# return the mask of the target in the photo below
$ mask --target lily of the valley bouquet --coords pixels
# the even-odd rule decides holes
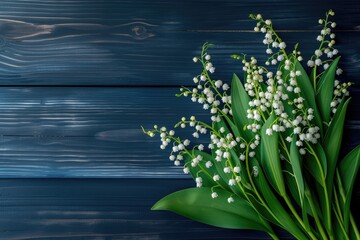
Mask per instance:
[[[359,166],[360,150],[359,145],[343,158],[339,159],[345,116],[350,99],[348,89],[351,83],[342,83],[335,79],[343,71],[337,67],[339,61],[338,50],[334,48],[335,35],[331,30],[337,25],[329,19],[335,13],[330,10],[319,22],[323,27],[317,38],[320,44],[306,64],[309,69],[304,69],[303,59],[297,45],[289,52],[285,43],[275,31],[270,20],[263,19],[261,14],[249,16],[258,22],[253,30],[266,34],[263,43],[267,46],[266,53],[270,56],[263,67],[254,57],[248,58],[244,55],[232,55],[242,61],[244,74],[241,82],[237,75],[233,76],[231,87],[227,84],[212,77],[215,70],[208,51],[211,44],[205,44],[200,55],[192,60],[202,65],[203,71],[193,79],[197,87],[191,88],[182,87],[178,96],[189,96],[193,102],[198,102],[211,113],[211,123],[200,121],[194,116],[183,118],[174,126],[184,128],[188,126],[194,128],[193,138],[198,138],[202,133],[210,137],[210,142],[207,147],[202,144],[191,146],[190,140],[177,138],[173,130],[155,126],[153,130],[143,130],[148,136],[161,135],[161,149],[171,148],[170,160],[176,165],[184,165],[183,173],[190,173],[196,183],[196,187],[183,190],[170,194],[159,201],[153,206],[153,210],[169,210],[197,221],[219,227],[238,229],[253,229],[267,232],[274,239],[278,239],[275,229],[281,227],[298,239],[360,239],[360,235],[350,208],[352,190]]]

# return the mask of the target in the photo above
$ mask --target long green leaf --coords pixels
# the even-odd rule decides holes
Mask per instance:
[[[273,112],[266,121],[263,126],[261,130],[261,163],[264,169],[267,178],[271,184],[276,190],[279,194],[283,196],[286,194],[282,171],[278,149],[278,139],[279,137],[277,132],[273,132],[272,135],[267,135],[266,130],[271,127],[272,123],[274,122],[276,118]]]
[[[301,209],[302,207],[303,218],[306,218],[304,219],[305,221],[307,217],[306,214],[308,214],[311,216],[313,216],[309,203],[306,197],[305,196],[305,191],[304,193],[303,202],[301,202],[299,192],[295,178],[295,177],[289,174],[284,174],[285,178],[285,182],[287,186],[287,190],[288,188],[290,193],[292,197],[292,198]],[[285,162],[284,167],[287,171],[293,171],[291,164],[287,162]],[[303,181],[304,187],[305,189],[305,181]]]
[[[250,99],[243,86],[240,80],[236,74],[233,75],[233,76],[231,88],[231,94],[232,112],[235,124],[237,127],[241,135],[247,140],[248,140],[252,139],[254,135],[251,131],[245,130],[244,131],[244,126],[245,126],[252,123],[250,119],[247,118],[247,111],[249,108],[249,103]]]
[[[340,57],[337,57],[331,64],[327,70],[323,73],[319,81],[318,87],[316,95],[316,100],[323,120],[327,123],[330,121],[331,107],[330,105],[333,98],[334,85],[337,66],[337,65],[339,61]]]
[[[308,149],[310,149],[312,153],[306,158],[305,164],[304,164],[308,171],[316,180],[318,184],[314,183],[317,190],[317,194],[319,198],[319,203],[321,206],[323,217],[323,221],[326,223],[325,226],[328,231],[332,231],[331,228],[331,210],[330,212],[331,204],[331,198],[329,193],[329,189],[327,188],[326,179],[328,172],[327,165],[328,161],[324,150],[321,144],[317,143],[315,146],[310,143],[308,145]]]
[[[226,120],[226,122],[229,126],[233,135],[236,137],[241,137],[240,131],[239,130],[235,124],[233,123],[231,119],[227,117],[225,120]]]
[[[310,79],[307,73],[299,61],[296,61],[295,65],[297,70],[301,72],[301,75],[297,77],[297,81],[298,85],[302,91],[301,94],[306,100],[304,103],[304,105],[313,109],[314,111],[314,122],[315,120],[317,126],[319,126],[320,130],[321,136],[323,136],[323,129],[322,125],[323,125],[321,117],[316,103],[315,96],[314,88],[313,87]]]
[[[327,158],[327,170],[328,168],[326,179],[326,184],[328,191],[328,199],[332,199],[333,195],[333,191],[334,177],[337,163],[341,145],[344,125],[346,112],[350,99],[345,102],[344,98],[338,107],[338,108],[332,120],[324,138],[323,145],[325,147],[325,151]]]
[[[251,167],[257,167],[258,173],[253,179],[258,190],[261,194],[265,200],[268,207],[271,210],[274,217],[278,223],[282,227],[289,232],[298,239],[308,239],[306,235],[300,230],[298,226],[290,216],[287,210],[284,209],[280,200],[276,196],[269,185],[267,181],[259,163],[255,158],[251,158]]]
[[[317,144],[308,146],[315,152],[311,154],[305,159],[304,160],[304,164],[307,169],[310,173],[317,181],[321,186],[324,186],[326,178],[327,172],[327,160],[325,152],[323,148],[320,143]]]
[[[152,210],[169,210],[188,218],[207,224],[218,227],[236,229],[251,229],[269,232],[273,231],[269,227],[264,225],[264,223],[254,209],[249,204],[246,200],[232,195],[227,191],[216,189],[218,196],[217,198],[212,199],[211,194],[212,192],[210,188],[204,188],[192,188],[179,191],[171,194],[158,201],[152,208]],[[228,203],[227,200],[231,195],[234,200],[234,203]]]
[[[250,192],[247,193],[249,200],[254,207],[261,216],[268,221],[280,227],[282,227],[281,226],[277,220],[274,217],[263,204],[260,203],[258,199],[254,196],[254,193],[250,191]]]
[[[302,169],[302,165],[301,158],[300,156],[298,147],[296,145],[297,138],[294,135],[290,148],[290,160],[293,172],[297,187],[301,204],[301,207],[303,207],[304,193],[304,183]]]
[[[347,230],[349,225],[350,205],[352,193],[353,186],[357,175],[360,164],[360,145],[358,145],[358,146],[345,156],[343,160],[339,163],[338,169],[341,179],[342,185],[344,189],[345,195],[346,193],[344,208],[344,224]]]
[[[338,158],[341,146],[345,117],[350,98],[344,103],[345,99],[343,99],[338,108],[331,122],[324,138],[323,145],[326,148],[324,149],[328,160],[328,167],[327,184],[330,190],[332,185]]]
[[[313,85],[313,88],[315,88],[316,84],[316,73],[317,75],[316,69],[317,68],[313,67],[310,73],[310,74],[309,78]]]

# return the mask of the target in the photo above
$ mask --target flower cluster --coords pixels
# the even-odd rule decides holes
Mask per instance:
[[[195,63],[200,62],[204,68],[201,74],[193,78],[193,82],[198,86],[192,89],[184,87],[180,89],[181,93],[176,96],[191,96],[191,100],[194,102],[197,102],[203,105],[203,110],[209,110],[213,116],[211,118],[212,122],[219,121],[219,112],[222,114],[231,114],[231,98],[227,92],[231,87],[226,83],[221,80],[216,80],[211,78],[210,74],[215,73],[215,68],[211,62],[211,55],[207,53],[207,50],[212,44],[205,43],[202,49],[201,57],[194,57],[193,60]]]
[[[330,66],[329,63],[330,63],[332,58],[338,54],[338,49],[334,48],[335,42],[335,35],[336,34],[331,31],[336,27],[336,23],[329,20],[329,16],[333,16],[336,14],[331,10],[326,13],[326,18],[324,19],[319,19],[319,24],[323,26],[323,27],[320,33],[317,37],[316,40],[320,42],[318,49],[316,49],[313,56],[308,60],[307,65],[310,67],[319,66],[323,65],[324,70],[325,70]],[[337,74],[340,75],[342,71],[341,69],[338,69]],[[324,56],[329,59],[323,59]]]
[[[242,61],[244,65],[243,69],[246,73],[247,78],[244,86],[247,93],[251,98],[247,112],[247,118],[254,122],[246,126],[248,130],[257,133],[261,128],[266,118],[265,116],[272,111],[276,114],[277,118],[267,130],[266,128],[266,134],[270,135],[274,132],[281,132],[285,133],[287,129],[291,129],[290,134],[284,138],[291,143],[293,134],[299,135],[298,147],[303,146],[303,141],[307,141],[315,144],[320,137],[319,129],[313,121],[314,117],[312,108],[307,108],[304,102],[305,100],[301,93],[301,89],[297,83],[299,77],[301,77],[301,71],[296,70],[296,67],[286,54],[286,58],[275,73],[267,70],[266,68],[257,66],[257,61],[253,56],[248,63],[244,57]],[[300,153],[305,155],[305,150],[301,148]],[[262,83],[266,81],[266,89]],[[286,109],[293,109],[287,112]]]

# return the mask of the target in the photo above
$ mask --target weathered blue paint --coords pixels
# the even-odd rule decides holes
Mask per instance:
[[[360,11],[356,2],[351,0],[331,2],[325,0],[287,1],[254,1],[199,1],[118,1],[114,0],[98,1],[16,1],[2,1],[0,12],[0,85],[117,85],[121,86],[134,85],[182,85],[185,79],[190,79],[197,71],[191,61],[193,55],[197,54],[202,44],[207,41],[217,44],[213,52],[217,57],[214,62],[221,71],[217,77],[228,79],[238,67],[228,56],[234,53],[245,52],[249,55],[259,56],[259,60],[264,60],[264,48],[261,43],[262,35],[252,33],[255,22],[248,19],[248,13],[261,12],[273,18],[275,27],[282,30],[281,35],[286,37],[288,46],[293,46],[300,38],[301,48],[305,56],[312,52],[317,43],[315,39],[319,31],[317,20],[331,7],[339,11],[337,19],[339,32],[338,37],[339,48],[346,57],[341,64],[350,78],[356,78],[360,73],[356,63],[359,62],[359,46],[352,43],[360,41],[359,18]],[[311,4],[312,9],[304,11]]]
[[[191,60],[205,41],[216,43],[211,52],[217,69],[216,77],[230,83],[232,72],[241,73],[239,63],[229,57],[230,54],[245,52],[264,62],[264,47],[261,43],[263,35],[252,33],[254,22],[247,18],[248,14],[258,12],[273,19],[274,24],[290,47],[299,41],[304,57],[309,56],[317,44],[315,40],[318,31],[317,20],[329,7],[336,11],[338,47],[343,56],[340,64],[345,73],[341,78],[358,84],[351,90],[353,98],[349,111],[343,143],[347,151],[359,143],[360,115],[358,104],[360,97],[359,78],[360,2],[355,0],[330,1],[324,0],[243,0],[177,0],[173,1],[119,0],[3,0],[0,9],[0,215],[0,239],[270,239],[264,234],[253,231],[226,230],[202,225],[167,212],[152,212],[148,209],[165,194],[194,185],[192,181],[167,160],[167,153],[158,149],[158,139],[147,138],[140,132],[140,125],[150,128],[154,123],[171,127],[180,117],[195,113],[205,119],[208,115],[188,99],[174,97],[179,85],[191,85],[191,78],[201,70]],[[184,130],[180,136],[188,135],[190,130]],[[359,199],[360,192],[356,190],[355,201]],[[290,237],[280,231],[285,240]]]
[[[154,179],[19,179],[15,180],[1,179],[0,184],[1,198],[0,233],[0,238],[8,240],[27,239],[149,239],[236,239],[269,239],[268,235],[255,231],[243,231],[229,230],[212,227],[197,223],[166,211],[150,211],[151,206],[161,197],[174,191],[193,186],[188,180]],[[284,239],[290,239],[286,233],[280,232]]]
[[[178,98],[174,96],[179,90],[175,88],[110,88],[106,87],[98,88],[64,87],[28,87],[24,88],[2,87],[0,91],[0,154],[0,178],[15,177],[19,178],[30,177],[109,177],[146,178],[157,177],[178,178],[185,177],[180,169],[174,166],[168,159],[168,151],[163,151],[159,149],[160,142],[158,137],[152,138],[145,136],[140,129],[141,124],[146,128],[152,128],[154,124],[164,125],[171,129],[183,116],[189,117],[193,114],[206,121],[209,116],[197,103],[193,104],[189,98]],[[350,131],[344,140],[347,151],[359,143],[358,138],[360,132],[358,118],[360,111],[353,100],[347,124]],[[176,130],[182,139],[192,134],[192,129],[180,129]],[[352,92],[355,99],[360,97],[360,88],[354,88]]]

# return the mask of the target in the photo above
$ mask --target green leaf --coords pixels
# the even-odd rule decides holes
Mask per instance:
[[[314,201],[313,198],[315,198],[317,190],[317,186],[319,186],[319,184],[315,183],[316,187],[312,186],[310,187],[306,181],[304,183],[305,187],[304,192],[306,208],[307,208],[306,211],[312,216],[318,215],[319,219],[322,219],[322,215],[320,206],[319,205],[319,201]]]
[[[315,96],[314,88],[313,87],[310,79],[307,73],[299,61],[296,61],[295,65],[297,70],[301,72],[301,75],[297,77],[297,82],[302,92],[301,93],[306,100],[304,103],[304,105],[313,109],[314,111],[314,122],[315,120],[317,126],[320,128],[320,133],[322,137],[323,135],[323,129],[322,125],[323,125],[321,117],[316,103]]]
[[[251,167],[257,167],[258,171],[258,175],[253,177],[253,179],[258,190],[261,194],[266,202],[268,207],[272,212],[273,216],[276,220],[280,226],[282,226],[285,230],[289,232],[298,239],[308,239],[306,235],[302,232],[294,221],[289,215],[287,210],[284,209],[280,200],[276,197],[274,193],[270,187],[267,181],[259,163],[255,158],[251,158]]]
[[[219,197],[212,199],[211,194],[212,192],[210,188],[204,188],[192,188],[179,191],[171,194],[158,201],[152,208],[152,210],[168,210],[188,218],[210,225],[224,228],[239,229],[248,229],[259,230],[269,232],[273,232],[269,226],[265,226],[264,223],[254,209],[249,204],[246,200],[230,194],[229,192],[223,190],[215,189]],[[234,200],[234,203],[228,203],[227,200],[231,195]]]
[[[336,112],[330,124],[323,141],[323,146],[325,146],[325,151],[328,161],[328,168],[327,185],[329,188],[331,194],[332,189],[331,185],[332,185],[338,158],[341,146],[345,117],[350,98],[344,103],[345,99],[344,98],[338,107]]]
[[[280,227],[282,227],[281,226],[278,222],[274,217],[263,204],[261,204],[257,198],[258,197],[255,197],[253,192],[249,191],[247,194],[247,196],[249,200],[254,207],[261,216],[268,221]]]
[[[203,182],[203,186],[207,187],[211,187],[217,184],[216,183],[213,179],[212,177],[215,175],[216,171],[215,166],[208,168],[205,165],[207,161],[211,161],[214,166],[215,162],[213,156],[204,152],[196,150],[193,150],[192,154],[195,156],[188,155],[190,154],[186,154],[182,157],[184,157],[185,164],[189,169],[191,174],[194,179],[197,177],[201,177]],[[198,156],[198,155],[202,156],[202,160],[194,167],[191,166],[192,158]]]
[[[264,169],[266,176],[270,183],[276,190],[279,194],[283,196],[286,194],[280,160],[278,149],[278,137],[279,139],[278,133],[274,131],[271,136],[266,134],[266,130],[271,127],[272,123],[274,122],[276,118],[273,112],[266,121],[263,126],[261,130],[261,163]]]
[[[296,203],[302,210],[304,220],[306,220],[307,216],[304,215],[308,214],[312,216],[313,216],[309,203],[306,197],[304,195],[303,202],[301,202],[299,194],[299,191],[297,187],[297,183],[294,176],[293,176],[289,174],[284,174],[285,178],[285,182],[293,199]],[[291,171],[292,169],[292,167],[290,163],[285,162],[284,166],[287,171]],[[304,186],[305,184],[305,180],[304,182]],[[304,191],[305,193],[305,188]]]
[[[294,176],[300,199],[301,206],[303,209],[304,191],[304,183],[302,171],[302,165],[301,158],[300,156],[298,147],[296,145],[297,138],[294,134],[293,139],[290,148],[290,160]]]
[[[313,84],[313,87],[315,87],[316,83],[316,69],[317,68],[313,67],[310,74],[309,78]],[[315,82],[315,86],[314,84]]]
[[[309,148],[314,152],[310,154],[307,157],[304,162],[305,166],[310,173],[317,181],[321,186],[324,186],[327,173],[327,160],[325,152],[323,148],[319,143],[314,146],[309,143]]]
[[[360,163],[360,145],[359,145],[349,153],[344,158],[339,164],[338,169],[340,176],[343,188],[346,195],[345,199],[344,210],[344,224],[347,230],[349,225],[350,205],[352,193],[353,186],[357,175]]]
[[[250,119],[247,118],[247,111],[249,108],[249,103],[250,99],[245,90],[240,80],[236,74],[233,75],[233,76],[231,88],[231,94],[232,112],[235,124],[237,127],[240,133],[247,141],[253,138],[254,134],[250,131],[244,130],[244,126],[245,126],[252,123]]]
[[[318,184],[315,183],[315,187],[317,190],[317,194],[319,198],[319,203],[321,206],[323,217],[323,221],[325,222],[325,226],[328,231],[331,231],[331,221],[330,223],[331,215],[330,209],[331,205],[331,198],[329,192],[327,188],[326,180],[327,174],[327,160],[325,152],[321,144],[317,143],[315,146],[310,143],[307,143],[308,149],[312,152],[308,156],[304,162],[305,166],[310,174],[315,178]],[[327,191],[323,190],[327,189]]]
[[[337,66],[337,65],[339,61],[340,57],[337,57],[331,64],[327,70],[323,73],[319,81],[318,87],[316,95],[316,100],[323,120],[327,123],[330,121],[331,107],[330,105],[333,98],[334,85]]]
[[[334,116],[324,137],[323,146],[326,146],[325,151],[327,158],[327,170],[328,168],[326,179],[326,184],[328,191],[328,199],[332,199],[333,194],[333,190],[334,178],[336,168],[341,145],[344,125],[346,112],[350,99],[348,99],[345,103],[343,98],[342,101],[338,107],[336,112]]]
[[[231,130],[231,131],[235,138],[237,137],[241,137],[241,135],[239,129],[237,127],[232,121],[229,117],[226,117],[225,119],[227,124],[228,124]]]

